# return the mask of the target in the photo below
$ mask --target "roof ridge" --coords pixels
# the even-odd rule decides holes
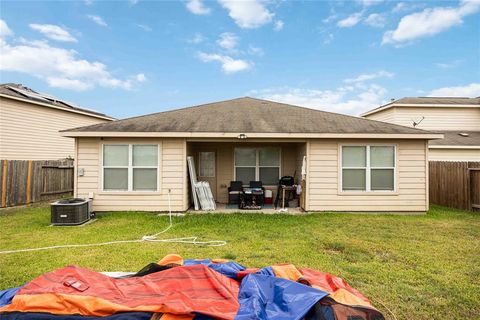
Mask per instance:
[[[204,103],[203,104],[184,107],[168,110],[156,112],[131,117],[115,120],[116,123],[121,121],[134,119],[151,116],[161,114],[173,112],[183,110],[196,108],[210,105],[220,103],[232,101],[241,99],[246,97],[241,97],[243,98],[235,98],[224,100],[214,102]]]
[[[479,97],[467,97],[449,96],[420,96],[418,97],[404,97],[407,98],[414,98],[431,99],[476,99]]]

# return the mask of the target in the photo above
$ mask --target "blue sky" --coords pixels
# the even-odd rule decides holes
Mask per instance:
[[[480,1],[394,2],[365,0],[336,2],[260,1],[143,1],[110,2],[94,1],[34,2],[2,1],[0,17],[0,60],[1,82],[21,83],[36,90],[121,118],[243,96],[247,95],[355,115],[395,98],[407,96],[480,96]]]

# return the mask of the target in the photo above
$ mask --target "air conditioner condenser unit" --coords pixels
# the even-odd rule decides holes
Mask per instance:
[[[65,226],[72,225],[80,225],[90,220],[92,212],[92,199],[72,198],[74,199],[65,199],[59,200],[51,204],[51,225],[61,225]]]

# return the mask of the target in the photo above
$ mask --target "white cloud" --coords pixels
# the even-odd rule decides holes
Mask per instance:
[[[59,26],[50,24],[29,24],[30,28],[39,32],[46,36],[48,38],[59,41],[66,42],[77,42],[77,39],[71,35],[68,31]]]
[[[380,3],[384,1],[382,0],[357,0],[357,2],[366,7],[380,4]]]
[[[398,2],[392,10],[393,13],[397,13],[401,12],[414,10],[425,6],[425,5],[421,3],[408,2]]]
[[[143,30],[147,32],[151,32],[152,30],[152,28],[147,25],[143,24],[136,24],[136,26]]]
[[[192,13],[198,15],[206,15],[210,14],[211,10],[210,8],[206,7],[202,1],[203,0],[189,0],[186,4],[186,8]]]
[[[107,27],[108,25],[103,19],[102,17],[95,15],[87,15],[87,19],[88,18],[92,21],[98,25],[103,27]]]
[[[229,11],[229,15],[235,22],[240,28],[251,29],[260,27],[271,22],[275,14],[269,11],[264,5],[264,3],[258,0],[246,0],[242,1],[234,0],[218,0],[221,6]]]
[[[404,2],[400,2],[395,5],[395,6],[392,10],[392,12],[396,13],[399,12],[406,10],[407,7],[408,9],[408,4]]]
[[[276,22],[275,20],[274,27],[274,31],[278,31],[282,30],[284,26],[284,22],[281,20],[277,20]]]
[[[332,13],[332,14],[322,20],[323,23],[327,24],[337,19],[338,17],[338,15],[336,13]]]
[[[204,40],[205,42],[205,38],[201,33],[197,32],[191,39],[187,40],[189,43],[198,44],[203,42]]]
[[[249,45],[248,52],[250,55],[263,56],[264,54],[264,50],[262,48],[253,46],[254,45]]]
[[[80,91],[86,90],[98,86],[126,89],[131,89],[136,83],[145,81],[146,77],[142,74],[136,75],[123,80],[115,77],[109,72],[106,65],[96,61],[91,62],[84,59],[79,58],[76,51],[52,46],[43,41],[31,41],[21,40],[21,44],[17,45],[12,45],[4,41],[0,41],[0,70],[5,71],[24,73],[38,78],[47,82],[50,86]]]
[[[364,23],[372,27],[376,27],[380,28],[384,27],[387,21],[385,15],[377,13],[371,13],[364,21]]]
[[[329,33],[324,37],[323,42],[325,44],[329,44],[334,40],[334,36],[333,33]]]
[[[221,63],[221,66],[224,73],[229,74],[247,70],[251,68],[251,63],[245,60],[239,59],[235,59],[229,56],[217,54],[209,54],[201,52],[197,55],[199,59],[204,62],[209,62],[216,61]]]
[[[383,70],[377,72],[368,74],[362,74],[354,78],[349,78],[344,80],[345,83],[359,83],[368,81],[380,78],[392,78],[395,74],[390,72]]]
[[[261,98],[291,104],[329,111],[356,115],[385,103],[387,90],[379,85],[372,84],[367,86],[349,86],[341,87],[331,90],[324,90],[284,87],[250,92],[249,95],[256,96]]]
[[[358,12],[351,15],[344,19],[340,20],[337,22],[337,26],[343,28],[352,27],[359,23],[361,19],[363,14],[362,12]]]
[[[334,6],[330,6],[330,15],[322,20],[323,23],[327,24],[335,20],[337,20],[338,16],[337,14]]]
[[[217,44],[222,48],[228,51],[235,51],[237,46],[239,42],[239,38],[233,33],[227,32],[223,33],[222,33],[217,41]]]
[[[2,39],[8,36],[13,35],[13,31],[9,28],[7,24],[4,20],[0,19],[0,39]]]
[[[429,94],[429,96],[444,97],[480,97],[480,83],[472,83],[465,86],[461,86],[445,87],[433,90]]]
[[[59,88],[76,91],[85,91],[90,89],[93,87],[91,84],[81,80],[76,79],[72,79],[52,76],[45,79],[50,87]]]
[[[138,74],[135,76],[136,80],[140,83],[146,82],[147,80],[146,76],[142,73],[141,73],[139,74]]]
[[[398,44],[407,43],[419,38],[432,36],[448,29],[454,26],[462,24],[465,16],[475,13],[480,10],[480,1],[476,0],[463,0],[458,7],[437,7],[424,9],[423,11],[410,14],[403,17],[395,30],[390,30],[384,33],[382,44]]]
[[[437,63],[435,64],[438,68],[445,69],[451,69],[456,67],[460,65],[463,61],[462,59],[458,59],[450,62],[441,63]]]

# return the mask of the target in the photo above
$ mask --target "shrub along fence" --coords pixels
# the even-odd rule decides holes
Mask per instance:
[[[47,160],[43,161],[21,160],[1,160],[0,163],[0,207],[5,207],[28,204],[35,202],[49,200],[72,194],[74,181],[74,165],[73,160],[65,159],[67,160]]]
[[[429,194],[431,203],[467,210],[480,210],[480,162],[460,162],[438,161],[429,161]]]

